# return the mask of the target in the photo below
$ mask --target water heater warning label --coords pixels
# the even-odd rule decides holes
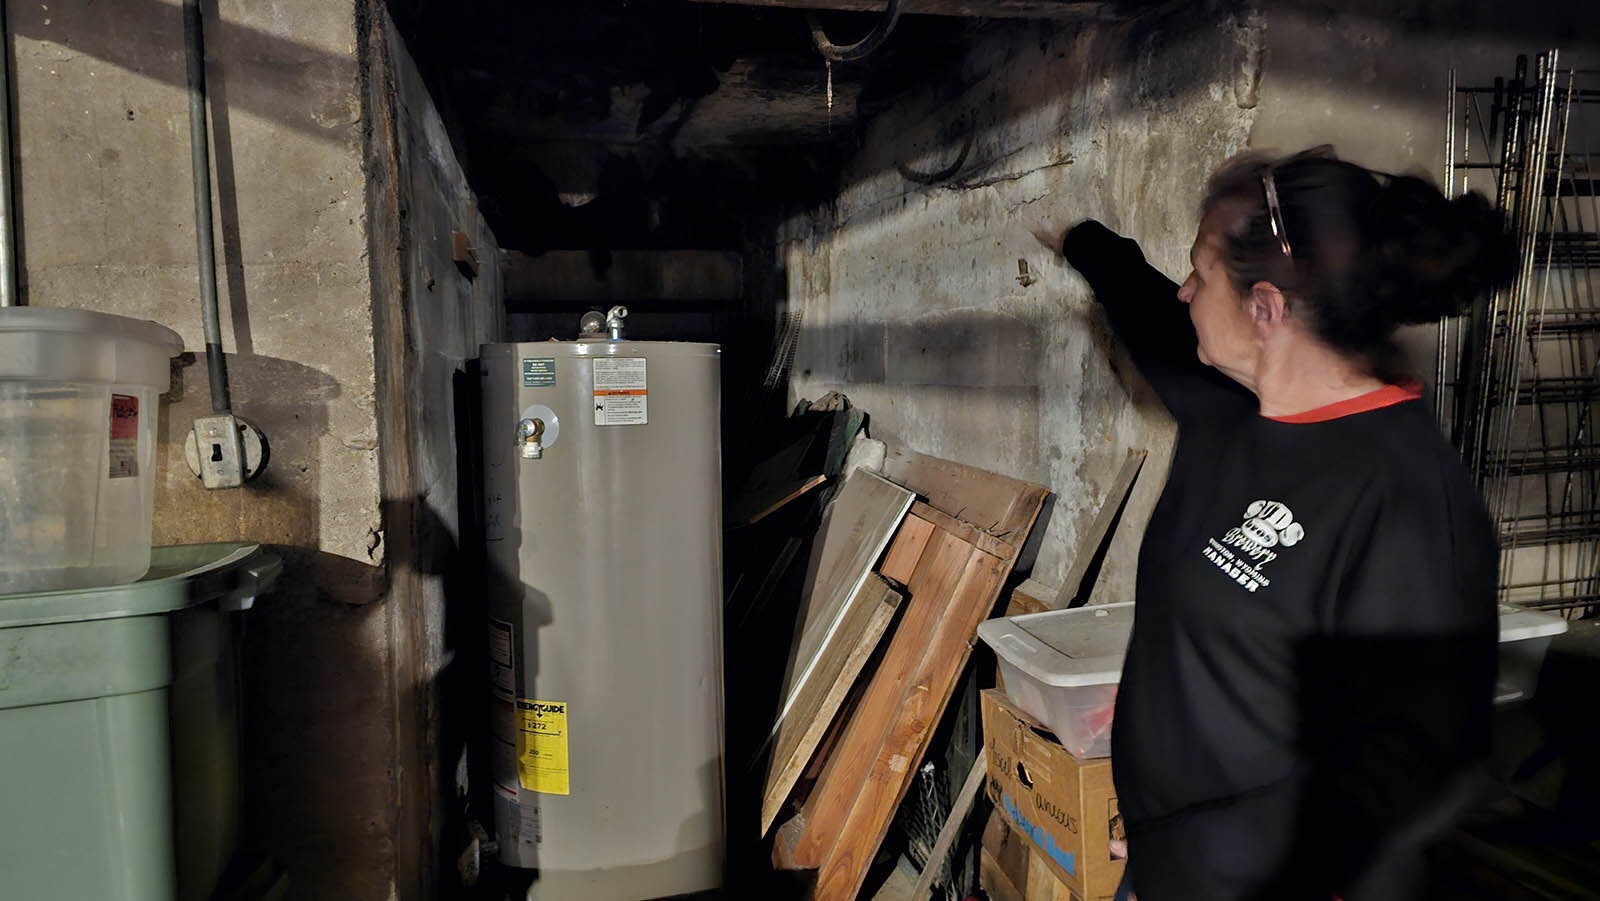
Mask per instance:
[[[648,423],[646,361],[642,358],[605,358],[593,360],[593,385],[595,424],[599,426],[644,424]]]
[[[519,727],[517,737],[517,764],[519,781],[522,788],[539,793],[562,795],[570,795],[568,728],[568,705],[564,702],[518,699]]]

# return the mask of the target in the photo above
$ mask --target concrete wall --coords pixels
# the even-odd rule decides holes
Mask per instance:
[[[792,391],[802,398],[840,389],[870,414],[874,435],[895,444],[1041,482],[1058,494],[1034,575],[1049,586],[1058,585],[1128,447],[1151,451],[1092,598],[1095,602],[1131,599],[1137,542],[1165,473],[1172,435],[1169,418],[1107,344],[1106,333],[1082,282],[1029,233],[1040,225],[1055,235],[1078,218],[1093,217],[1139,239],[1153,262],[1176,280],[1184,278],[1203,181],[1217,163],[1247,146],[1294,150],[1324,142],[1369,167],[1441,176],[1447,70],[1457,65],[1463,81],[1509,75],[1517,53],[1535,53],[1562,36],[1570,20],[1505,10],[1432,19],[1385,6],[1383,21],[1323,8],[1325,4],[1288,2],[1270,5],[1203,3],[1146,23],[1066,29],[1026,24],[1002,25],[962,62],[952,85],[937,85],[874,122],[835,204],[790,222],[781,240],[789,272],[789,303],[805,316]],[[956,173],[931,186],[906,178],[896,167],[916,173]],[[1431,334],[1409,336],[1420,357],[1431,359]],[[1019,259],[1032,277],[1019,279]]]
[[[467,185],[443,124],[412,59],[379,0],[373,0],[367,46],[369,214],[373,276],[382,482],[394,610],[390,640],[398,655],[390,676],[397,705],[397,793],[392,810],[401,846],[398,877],[404,897],[431,898],[456,875],[435,870],[441,847],[452,862],[466,844],[457,821],[446,835],[447,799],[456,797],[456,769],[466,750],[478,705],[487,697],[481,551],[474,557],[477,489],[477,375],[467,369],[483,343],[504,340],[500,251]],[[460,261],[456,252],[458,234],[469,252]]]
[[[836,204],[789,224],[785,252],[791,304],[805,316],[791,390],[805,398],[840,389],[870,415],[873,435],[896,445],[1040,482],[1058,493],[1035,576],[1057,586],[1081,528],[1086,527],[1130,447],[1151,450],[1151,462],[1138,486],[1128,519],[1142,521],[1152,503],[1172,437],[1169,418],[1138,380],[1110,362],[1105,331],[1080,281],[1032,233],[1041,228],[1059,236],[1067,224],[1091,215],[1142,240],[1158,266],[1180,275],[1196,219],[1197,191],[1211,167],[1245,144],[1250,126],[1260,24],[1218,12],[1194,11],[1146,25],[1104,26],[1073,30],[1036,22],[997,26],[953,76],[956,84],[907,101],[874,123]],[[1104,600],[1131,598],[1131,554],[1112,554],[1101,579]],[[956,173],[927,186],[902,175],[896,166],[913,173]],[[1137,542],[1137,529],[1124,529],[1123,550]]]
[[[235,410],[269,435],[273,452],[266,474],[244,489],[206,492],[183,462],[182,443],[193,417],[210,412],[198,291],[181,9],[175,0],[11,2],[6,7],[15,61],[15,130],[23,297],[31,305],[86,308],[156,320],[178,331],[201,361],[175,370],[172,391],[162,403],[155,517],[156,544],[241,540],[272,544],[287,561],[278,590],[247,616],[245,845],[288,872],[295,898],[423,898],[436,826],[432,791],[407,791],[407,778],[429,782],[430,742],[438,739],[428,698],[443,655],[440,577],[420,571],[417,563],[454,528],[455,514],[451,373],[496,326],[496,254],[433,112],[377,1],[223,0],[206,5],[219,291]],[[473,236],[486,278],[456,283],[445,226]],[[431,411],[398,426],[380,397]],[[369,183],[368,165],[386,159],[405,179]],[[390,98],[387,130],[372,129],[374,96]],[[414,212],[398,232],[399,216],[373,227],[370,209]],[[424,508],[441,528],[418,528]],[[398,356],[392,335],[411,336]]]

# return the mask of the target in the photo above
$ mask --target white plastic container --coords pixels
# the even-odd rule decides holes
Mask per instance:
[[[1007,696],[1023,710],[1049,727],[1066,749],[1078,758],[1104,757],[1110,754],[1110,733],[1118,683],[1132,627],[1134,603],[1129,602],[1052,611],[986,621],[979,626],[978,635],[996,652]]]
[[[978,635],[996,651],[1007,696],[1021,708],[1050,728],[1064,747],[1079,758],[1109,755],[1110,729],[1121,669],[1133,622],[1132,602],[1045,612],[986,621],[979,626]],[[1499,669],[1494,702],[1505,705],[1533,697],[1539,670],[1551,639],[1568,630],[1565,619],[1546,613],[1503,604],[1499,613]]]
[[[1499,619],[1499,659],[1495,698],[1496,704],[1508,704],[1530,699],[1534,694],[1543,659],[1553,637],[1568,631],[1567,622],[1558,615],[1502,604]]]
[[[148,570],[150,556],[158,395],[168,389],[171,358],[183,349],[178,334],[153,322],[81,310],[0,307],[0,594],[95,587],[135,581]]]

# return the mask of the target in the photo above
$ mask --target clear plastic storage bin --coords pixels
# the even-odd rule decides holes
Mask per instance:
[[[1528,700],[1534,695],[1541,666],[1548,647],[1554,637],[1567,631],[1568,627],[1564,619],[1553,614],[1502,604],[1499,616],[1499,656],[1495,700],[1496,704],[1507,704]]]
[[[1025,711],[1048,726],[1069,751],[1080,758],[1109,755],[1110,732],[1120,674],[1133,623],[1132,602],[1059,610],[986,621],[979,626],[979,636],[996,651],[1007,696]],[[1534,695],[1539,670],[1551,639],[1567,630],[1567,623],[1557,615],[1504,605],[1499,612],[1499,671],[1494,701],[1503,704],[1526,700]]]
[[[158,395],[169,387],[170,359],[183,349],[178,334],[153,322],[81,310],[0,307],[0,594],[93,587],[131,582],[146,573],[150,556]]]
[[[1120,674],[1133,623],[1133,602],[1066,609],[986,621],[979,626],[978,635],[997,653],[1006,695],[1020,708],[1049,727],[1059,741],[1072,755],[1086,759],[1110,754],[1110,732]]]

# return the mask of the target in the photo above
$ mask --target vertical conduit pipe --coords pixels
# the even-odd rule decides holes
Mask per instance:
[[[227,372],[221,341],[214,244],[205,79],[205,66],[202,18],[198,0],[184,0],[183,5],[187,68],[197,245],[207,362],[213,412],[220,414],[232,412]]]
[[[20,305],[17,289],[15,220],[13,214],[13,179],[10,110],[10,37],[5,15],[5,3],[0,1],[0,155],[4,155],[0,162],[0,308]]]

